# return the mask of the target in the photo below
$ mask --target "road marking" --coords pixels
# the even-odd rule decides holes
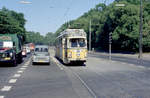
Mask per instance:
[[[117,61],[110,61],[114,63],[115,62]]]
[[[28,63],[25,63],[25,65],[28,65]]]
[[[13,86],[5,86],[0,90],[3,91],[10,91],[12,87]]]
[[[128,65],[135,66],[134,64],[130,64]]]
[[[137,66],[140,68],[146,68],[143,66]]]
[[[29,66],[22,66],[23,68],[27,68]]]
[[[16,74],[12,77],[20,77],[22,75],[20,74]]]
[[[4,98],[6,96],[0,96],[0,98]]]
[[[64,69],[55,58],[51,57],[52,59],[60,69],[61,70],[63,70]]]
[[[17,79],[11,79],[10,78],[9,83],[16,83]]]
[[[27,69],[23,67],[19,69],[24,70]]]
[[[127,63],[123,63],[121,64],[125,64]]]
[[[20,70],[18,71],[16,72],[18,73],[22,73],[24,72]]]

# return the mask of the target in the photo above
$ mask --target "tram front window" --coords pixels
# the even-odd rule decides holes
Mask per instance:
[[[70,46],[73,47],[85,47],[86,46],[85,39],[70,39]]]
[[[79,39],[78,42],[80,47],[85,47],[86,46],[85,39]]]
[[[71,46],[72,47],[78,47],[78,39],[72,39],[70,40]]]

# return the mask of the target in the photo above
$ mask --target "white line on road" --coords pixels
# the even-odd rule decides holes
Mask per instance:
[[[16,74],[12,77],[20,77],[22,75],[20,74]]]
[[[0,90],[3,91],[10,91],[12,87],[13,86],[5,86]]]
[[[11,79],[10,78],[9,83],[16,83],[17,79]]]
[[[19,69],[24,70],[27,69],[23,67]]]
[[[5,98],[5,96],[0,96],[0,98]]]
[[[117,61],[110,61],[114,63],[115,62]]]
[[[126,63],[121,63],[124,64],[128,64]]]
[[[143,66],[137,66],[140,68],[146,68]]]
[[[135,66],[134,64],[130,64],[128,65]]]
[[[22,72],[24,71],[21,70],[17,71],[17,73],[24,73]]]
[[[22,66],[23,68],[27,68],[29,66]]]
[[[29,63],[25,63],[26,67],[28,64]]]
[[[63,68],[55,58],[51,57],[56,64],[60,69],[61,70],[63,70]]]

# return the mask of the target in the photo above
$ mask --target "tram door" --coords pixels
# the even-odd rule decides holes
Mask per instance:
[[[67,59],[67,38],[65,38],[65,43],[64,47],[65,59]]]

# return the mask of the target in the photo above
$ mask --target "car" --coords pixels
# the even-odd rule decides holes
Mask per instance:
[[[32,57],[32,63],[34,66],[37,62],[38,63],[42,64],[47,63],[49,66],[50,62],[50,58],[49,47],[46,45],[39,45],[35,46],[35,47]]]
[[[30,52],[30,48],[28,44],[25,44],[24,46],[26,50],[27,54],[30,54],[31,50]]]
[[[27,56],[27,52],[25,48],[23,48],[22,52],[22,56],[25,57]]]

